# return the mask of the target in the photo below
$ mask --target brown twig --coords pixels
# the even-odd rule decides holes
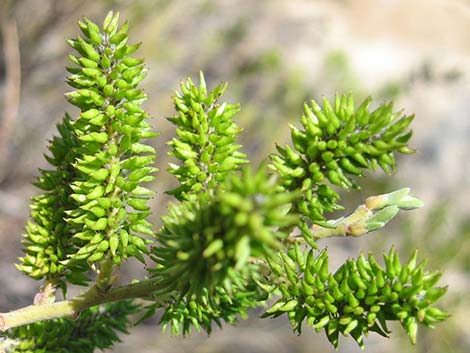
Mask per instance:
[[[0,121],[0,182],[6,177],[10,155],[11,138],[14,132],[19,109],[21,76],[20,54],[19,43],[16,19],[11,14],[8,10],[9,6],[9,1],[3,7],[1,19],[1,29],[3,41],[3,48],[5,60],[5,67],[6,75],[5,84],[4,107],[2,117]]]

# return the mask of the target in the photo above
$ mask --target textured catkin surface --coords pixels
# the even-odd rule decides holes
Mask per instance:
[[[242,103],[242,110],[236,123],[244,129],[241,139],[251,160],[258,161],[274,149],[271,141],[286,142],[290,133],[286,125],[300,115],[303,100],[350,90],[379,99],[394,98],[397,107],[416,114],[412,143],[419,151],[416,155],[398,160],[398,177],[391,186],[385,177],[379,177],[361,192],[351,193],[351,208],[370,193],[389,191],[396,186],[409,186],[429,207],[410,216],[417,218],[414,227],[397,221],[382,233],[370,235],[367,239],[328,242],[332,266],[348,256],[355,256],[362,250],[374,249],[378,252],[392,244],[403,246],[403,257],[409,257],[412,247],[420,247],[423,255],[439,256],[430,265],[446,270],[442,283],[450,285],[448,309],[454,316],[436,331],[426,331],[418,337],[418,352],[463,352],[468,343],[468,261],[463,260],[470,250],[468,240],[456,224],[469,213],[465,208],[469,200],[469,174],[470,48],[467,35],[470,29],[470,5],[465,0],[357,1],[203,1],[116,1],[109,2],[109,7],[120,11],[132,24],[130,37],[144,42],[141,52],[150,71],[144,86],[150,98],[146,105],[156,129],[162,133],[155,145],[159,152],[157,165],[161,170],[153,187],[158,193],[152,204],[155,221],[169,199],[162,191],[174,187],[174,179],[165,172],[168,147],[164,145],[173,135],[173,128],[163,117],[173,115],[171,96],[181,80],[204,69],[209,87],[213,87],[221,81],[229,81],[227,100]],[[77,115],[63,99],[67,47],[63,40],[75,33],[75,20],[83,15],[97,20],[103,18],[108,9],[101,2],[68,0],[59,2],[24,0],[15,3],[14,14],[18,23],[23,76],[20,108],[10,145],[12,154],[10,167],[0,185],[0,309],[11,309],[30,303],[38,285],[15,270],[11,264],[21,253],[20,237],[28,214],[28,199],[37,192],[31,186],[37,167],[42,167],[46,142],[55,132],[55,125],[67,108],[73,117]],[[196,334],[184,339],[161,334],[154,321],[136,328],[113,351],[161,352],[323,352],[332,350],[323,334],[316,334],[308,329],[299,337],[292,333],[286,320],[260,320],[256,312],[237,328],[227,327],[210,335]],[[366,341],[366,352],[414,351],[403,332],[394,327],[391,341],[373,335]],[[450,200],[449,216],[437,235],[431,235],[428,216],[433,204]],[[121,270],[123,280],[140,276],[141,270],[138,263],[133,262]],[[0,108],[4,106],[5,89],[3,57],[0,61]],[[340,352],[360,351],[349,339],[343,339]],[[458,244],[457,249],[444,250],[453,243]]]

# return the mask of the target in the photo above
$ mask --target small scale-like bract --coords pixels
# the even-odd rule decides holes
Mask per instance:
[[[291,125],[292,146],[276,146],[278,154],[270,154],[270,165],[251,166],[237,139],[242,130],[233,122],[240,105],[221,102],[226,83],[209,90],[201,72],[197,86],[188,78],[173,98],[176,114],[168,119],[176,126],[176,137],[169,141],[171,161],[168,171],[177,178],[177,187],[165,192],[174,196],[157,231],[149,220],[151,199],[155,191],[145,184],[155,179],[155,150],[144,141],[156,136],[149,123],[149,115],[140,107],[147,97],[138,85],[147,73],[142,59],[132,56],[141,44],[128,45],[128,23],[119,26],[119,15],[110,12],[101,27],[86,18],[78,23],[84,35],[67,42],[76,51],[68,57],[72,63],[67,81],[74,90],[66,94],[67,100],[81,111],[75,118],[67,115],[58,126],[59,136],[52,138],[46,158],[53,168],[41,171],[36,184],[43,192],[32,199],[31,218],[23,238],[24,254],[16,268],[42,283],[32,305],[0,315],[0,351],[20,353],[40,353],[91,352],[108,348],[119,341],[117,334],[131,326],[130,315],[136,314],[138,323],[159,312],[163,329],[170,327],[173,334],[188,334],[194,329],[210,333],[214,325],[235,324],[255,307],[267,307],[264,316],[273,318],[286,314],[295,332],[299,334],[306,329],[323,330],[334,347],[339,347],[339,335],[350,336],[363,348],[366,334],[373,332],[389,337],[388,322],[398,320],[415,345],[419,325],[431,327],[449,316],[435,305],[447,288],[436,286],[441,274],[427,270],[424,261],[417,263],[417,252],[404,264],[393,247],[384,257],[384,266],[378,263],[373,254],[346,260],[335,272],[330,272],[327,248],[322,245],[331,236],[358,237],[382,228],[402,211],[416,209],[424,204],[406,188],[368,198],[352,212],[337,219],[329,219],[329,213],[342,209],[338,189],[358,188],[358,177],[380,166],[388,175],[395,171],[395,153],[412,153],[407,144],[412,134],[408,128],[414,117],[393,112],[391,102],[369,111],[370,98],[356,108],[352,94],[337,96],[332,104],[325,98],[321,107],[314,101],[305,105],[300,128]],[[118,286],[115,271],[130,256],[145,264],[146,277]],[[66,298],[68,284],[88,286],[86,291],[73,298]],[[56,289],[62,289],[65,299],[56,302]]]

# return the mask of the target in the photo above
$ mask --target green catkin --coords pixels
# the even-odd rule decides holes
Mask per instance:
[[[53,139],[49,148],[52,155],[46,158],[58,171],[43,171],[36,185],[47,192],[34,199],[31,213],[32,221],[27,228],[24,242],[27,255],[17,267],[35,279],[43,279],[65,288],[65,280],[75,284],[85,284],[88,278],[82,274],[90,268],[90,264],[106,260],[118,265],[126,258],[132,256],[142,259],[142,254],[147,253],[145,246],[140,246],[132,253],[116,239],[123,230],[144,241],[140,234],[153,234],[146,219],[149,214],[147,204],[154,193],[140,184],[153,180],[155,153],[151,147],[143,144],[140,140],[156,136],[148,123],[149,115],[139,107],[146,100],[146,96],[137,84],[146,76],[142,60],[131,57],[126,54],[133,47],[127,45],[127,23],[113,35],[115,29],[102,29],[85,18],[80,24],[85,37],[68,42],[78,53],[69,57],[75,66],[69,69],[72,73],[66,80],[75,90],[66,94],[67,99],[81,111],[76,120],[67,116],[59,127],[60,137]],[[118,14],[113,14],[110,26],[117,26]],[[101,238],[101,243],[95,247],[90,239]],[[126,86],[118,84],[124,79]],[[111,238],[113,246],[109,248]]]
[[[311,192],[303,194],[298,200],[295,207],[303,216],[303,222],[310,222],[325,225],[325,213],[343,209],[338,203],[340,197],[334,190],[332,185],[343,189],[358,188],[355,178],[362,176],[364,170],[373,170],[377,164],[388,174],[395,170],[395,153],[407,148],[407,143],[412,134],[407,129],[414,116],[403,116],[392,112],[392,104],[383,104],[374,111],[368,109],[371,99],[366,99],[356,110],[352,94],[341,96],[337,95],[332,106],[327,99],[323,99],[323,108],[314,101],[304,105],[304,113],[301,118],[302,130],[291,125],[292,140],[295,151],[288,146],[284,149],[277,148],[280,155],[272,154],[270,168],[278,173],[286,190],[294,190],[304,185],[308,185]],[[305,237],[311,236],[308,232],[304,232]]]

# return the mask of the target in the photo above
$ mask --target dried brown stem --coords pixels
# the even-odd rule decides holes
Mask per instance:
[[[21,76],[20,54],[19,43],[16,19],[11,14],[8,10],[9,1],[3,7],[1,18],[1,28],[3,43],[3,48],[5,60],[5,67],[6,73],[5,86],[4,107],[0,123],[0,182],[5,178],[10,156],[10,146],[16,123],[19,109],[20,96]]]

